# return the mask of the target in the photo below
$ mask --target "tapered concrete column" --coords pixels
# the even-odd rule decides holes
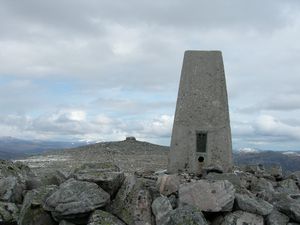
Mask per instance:
[[[186,51],[184,57],[179,90],[173,128],[171,143],[171,150],[169,154],[168,172],[173,173],[180,171],[186,171],[194,173],[201,173],[201,168],[213,164],[219,164],[227,171],[232,168],[232,151],[231,134],[226,85],[222,54],[220,51]]]

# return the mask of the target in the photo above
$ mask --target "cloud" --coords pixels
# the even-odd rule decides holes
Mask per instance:
[[[6,0],[0,2],[0,62],[0,125],[3,135],[46,138],[119,139],[129,134],[133,134],[145,140],[154,140],[158,143],[167,143],[170,138],[183,54],[186,49],[222,50],[224,59],[232,123],[234,145],[254,145],[259,142],[274,149],[279,142],[297,146],[297,135],[292,134],[299,128],[290,121],[298,117],[300,88],[299,65],[300,52],[297,44],[300,36],[300,2],[295,0],[282,1],[278,0],[254,1],[248,2],[237,0],[188,1],[170,0],[155,2],[149,0],[111,1],[106,0],[76,1],[66,0],[41,2],[37,0],[20,1]],[[283,130],[286,135],[267,129],[268,125]],[[273,118],[261,118],[263,114]]]

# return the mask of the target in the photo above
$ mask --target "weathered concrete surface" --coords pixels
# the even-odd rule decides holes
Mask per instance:
[[[226,171],[230,170],[232,166],[232,154],[231,133],[229,117],[228,102],[222,54],[218,51],[186,51],[185,53],[178,96],[175,116],[171,144],[171,150],[169,155],[168,172],[173,173],[182,170],[195,173],[201,173],[201,167],[206,167],[212,164],[219,164]],[[206,152],[197,152],[197,133],[207,133]],[[199,157],[203,157],[204,161],[201,163],[198,161]]]

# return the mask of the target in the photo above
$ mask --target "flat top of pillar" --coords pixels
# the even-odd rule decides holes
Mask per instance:
[[[199,50],[186,50],[185,53],[185,55],[192,55],[199,56],[214,55],[222,56],[222,52],[218,50],[207,51]]]

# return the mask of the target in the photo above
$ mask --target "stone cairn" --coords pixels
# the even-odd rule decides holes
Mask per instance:
[[[212,166],[204,168],[205,174],[201,177],[183,172],[176,174],[166,174],[166,171],[136,173],[126,175],[115,165],[107,163],[86,164],[69,173],[58,171],[47,177],[38,177],[26,166],[18,162],[0,161],[0,225],[7,225],[112,225],[222,225],[281,225],[285,224],[293,225],[300,224],[300,195],[299,191],[300,171],[284,176],[280,167],[276,166],[266,169],[260,165],[253,165],[235,169],[230,173],[224,173],[219,166]]]

